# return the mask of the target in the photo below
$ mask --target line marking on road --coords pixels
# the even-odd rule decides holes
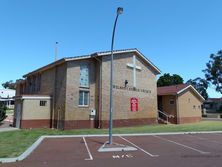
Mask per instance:
[[[188,133],[188,136],[199,139],[200,140],[202,140],[215,143],[220,144],[222,143],[220,142],[218,142],[214,140],[206,139],[208,138],[203,138],[198,136],[190,135]]]
[[[132,145],[146,154],[152,157],[157,157],[160,155],[155,155],[148,152],[135,144],[125,138],[121,136],[119,136],[119,137]]]
[[[183,147],[186,148],[190,149],[199,153],[204,154],[210,154],[210,152],[205,152],[200,150],[186,145],[176,142],[172,140],[167,139],[159,136],[154,135],[152,136],[162,140],[170,142]]]
[[[84,159],[87,160],[93,160],[93,158],[88,146],[87,141],[86,143],[85,137],[82,137],[86,148],[89,156],[89,158]]]

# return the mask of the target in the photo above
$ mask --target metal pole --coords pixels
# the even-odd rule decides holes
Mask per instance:
[[[57,52],[58,48],[57,49],[58,42],[55,42],[55,61],[57,61],[57,53],[58,51]]]
[[[110,111],[109,124],[109,144],[112,144],[112,130],[113,124],[112,126],[113,122],[112,120],[113,104],[113,49],[114,43],[115,31],[118,18],[119,14],[121,14],[123,10],[122,8],[118,8],[117,10],[117,14],[114,25],[113,30],[112,36],[111,51],[111,57],[110,72],[110,109],[109,113]]]

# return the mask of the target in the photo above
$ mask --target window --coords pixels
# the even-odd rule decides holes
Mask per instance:
[[[171,100],[169,101],[170,105],[174,105],[174,100],[173,99],[169,99]]]
[[[193,105],[193,109],[196,109],[196,107],[197,106]]]
[[[188,103],[190,103],[190,97],[188,100]]]
[[[88,65],[81,65],[80,68],[80,87],[89,87],[89,70]]]
[[[47,102],[48,101],[40,101],[40,106],[46,106]]]
[[[89,104],[89,91],[81,91],[83,90],[79,91],[79,106],[88,106]]]

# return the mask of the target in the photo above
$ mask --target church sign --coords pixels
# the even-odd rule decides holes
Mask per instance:
[[[130,108],[132,112],[138,112],[138,99],[134,97],[132,98],[130,98]]]
[[[140,92],[150,94],[151,92],[151,90],[141,89],[133,87],[128,86],[124,87],[124,86],[113,85],[113,88],[116,89],[124,90],[131,91]]]

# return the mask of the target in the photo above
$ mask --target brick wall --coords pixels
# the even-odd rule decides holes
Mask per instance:
[[[137,82],[137,88],[149,90],[151,91],[151,93],[147,93],[131,91],[117,89],[113,89],[113,119],[119,120],[124,119],[135,119],[156,118],[157,114],[157,100],[156,81],[156,77],[153,71],[137,56],[136,64],[142,68],[142,70],[136,72]],[[115,85],[124,86],[125,80],[128,80],[128,86],[133,87],[133,70],[127,67],[127,63],[133,63],[133,53],[128,54],[119,54],[114,57],[114,61],[113,84]],[[109,116],[109,99],[110,67],[110,56],[104,56],[102,60],[102,116],[102,120],[108,120]],[[138,98],[139,104],[139,112],[130,112],[130,97],[134,97]]]
[[[89,122],[89,115],[90,111],[92,108],[96,108],[96,93],[95,95],[96,89],[96,75],[95,71],[96,69],[95,65],[96,61],[93,59],[88,59],[86,60],[74,61],[68,62],[67,71],[67,82],[66,87],[67,85],[66,94],[66,108],[65,119],[66,121],[75,120],[88,120]],[[80,65],[88,65],[89,69],[89,88],[84,88],[80,87]],[[79,106],[79,91],[81,90],[85,90],[89,91],[90,100],[89,105],[90,106],[84,107]]]

